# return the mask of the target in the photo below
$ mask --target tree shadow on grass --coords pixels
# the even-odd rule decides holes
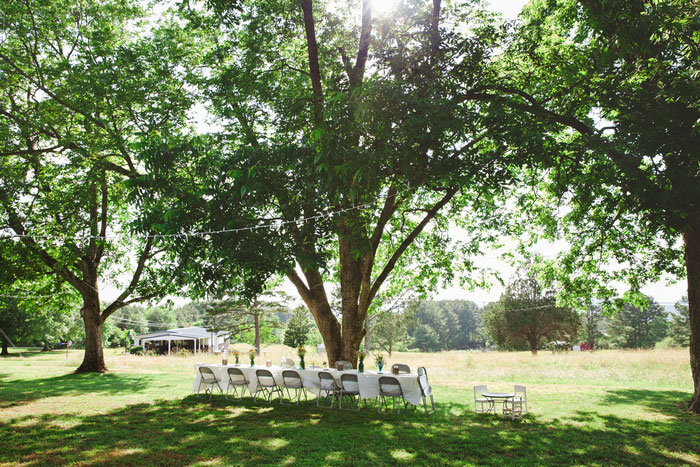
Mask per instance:
[[[662,391],[631,389],[616,389],[608,391],[602,402],[609,405],[616,405],[623,404],[643,406],[649,410],[656,412],[678,416],[682,414],[677,408],[686,409],[691,399],[692,395],[687,392],[677,391]]]
[[[138,392],[144,390],[158,379],[154,375],[121,374],[109,373],[105,374],[93,373],[75,374],[71,373],[59,376],[44,378],[20,379],[13,379],[12,374],[0,374],[0,408],[4,408],[26,404],[42,398],[90,393],[117,394]]]
[[[379,465],[572,465],[700,465],[699,423],[676,409],[661,421],[638,420],[592,413],[581,415],[602,418],[605,427],[540,419],[536,414],[530,414],[522,421],[512,421],[494,416],[472,413],[468,404],[440,403],[436,414],[426,415],[419,411],[402,414],[378,414],[366,408],[358,412],[316,407],[314,400],[299,406],[255,403],[249,398],[234,401],[216,397],[212,401],[189,396],[181,400],[157,401],[151,404],[135,404],[105,413],[85,416],[27,416],[0,427],[7,435],[0,439],[0,462],[19,463],[29,466],[75,463],[88,466],[137,465]],[[642,401],[655,406],[653,395],[643,394]],[[665,399],[665,392],[659,392],[657,398]]]

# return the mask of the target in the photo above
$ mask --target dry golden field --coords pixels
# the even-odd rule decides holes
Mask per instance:
[[[554,354],[544,350],[533,356],[530,352],[489,352],[449,351],[432,353],[394,352],[390,357],[384,353],[388,363],[407,363],[412,369],[422,365],[427,368],[432,384],[442,386],[465,387],[479,382],[506,383],[569,384],[670,389],[691,389],[688,349],[660,349],[656,350],[608,350],[589,352],[570,352]],[[194,364],[199,362],[217,363],[222,358],[218,355],[202,354],[186,356],[143,356],[125,355],[123,349],[106,349],[106,362],[109,369],[115,371],[171,372],[185,374],[194,372]],[[256,364],[270,360],[276,365],[284,356],[299,362],[295,351],[282,345],[273,345],[261,348],[263,355],[256,359]],[[36,365],[43,359],[62,366],[77,367],[82,357],[82,350],[72,350],[64,360],[57,358],[55,353],[43,357],[39,355],[31,359]],[[321,365],[326,358],[325,354],[318,354],[315,348],[308,346],[305,363]],[[365,361],[366,369],[375,369],[373,353]],[[251,347],[237,343],[234,348],[246,353]],[[247,355],[241,355],[241,363],[248,363]],[[229,362],[234,360],[229,354]]]

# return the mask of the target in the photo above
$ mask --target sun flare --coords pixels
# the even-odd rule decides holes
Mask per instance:
[[[371,3],[373,15],[379,16],[383,16],[391,14],[397,7],[401,0],[372,0]]]

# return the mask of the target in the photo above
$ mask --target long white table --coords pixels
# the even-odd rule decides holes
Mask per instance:
[[[281,387],[283,383],[282,376],[282,370],[293,370],[299,373],[302,379],[304,388],[315,394],[319,393],[320,386],[319,371],[326,371],[332,374],[340,388],[342,374],[350,373],[357,374],[360,397],[366,399],[375,399],[379,392],[379,376],[393,376],[399,381],[406,401],[417,406],[422,402],[421,394],[417,374],[406,374],[394,375],[390,373],[379,373],[372,371],[367,371],[360,373],[356,370],[338,371],[333,369],[313,368],[303,370],[295,368],[284,368],[276,366],[269,367],[263,366],[235,365],[207,364],[196,364],[193,388],[193,393],[197,392],[201,377],[198,367],[203,366],[210,368],[219,381],[220,385],[224,392],[228,390],[229,380],[227,369],[235,367],[241,369],[249,382],[248,388],[252,394],[257,390],[257,379],[255,373],[256,369],[265,369],[270,370],[277,384]]]

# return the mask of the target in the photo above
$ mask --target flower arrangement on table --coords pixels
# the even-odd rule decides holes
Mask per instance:
[[[362,349],[360,349],[358,353],[358,361],[359,359],[358,368],[358,372],[362,373],[363,371],[364,373],[364,360],[366,356],[366,352]]]
[[[250,359],[250,363],[251,367],[254,366],[254,362],[256,354],[255,349],[250,349],[248,352],[249,357]]]
[[[232,352],[235,360],[235,364],[239,364],[240,352],[234,349]]]
[[[299,356],[300,360],[300,368],[305,370],[305,366],[304,357],[306,353],[306,349],[301,344],[297,349],[297,355]]]
[[[375,362],[378,368],[380,374],[382,371],[383,365],[385,364],[385,360],[383,354],[376,354],[375,357]]]

